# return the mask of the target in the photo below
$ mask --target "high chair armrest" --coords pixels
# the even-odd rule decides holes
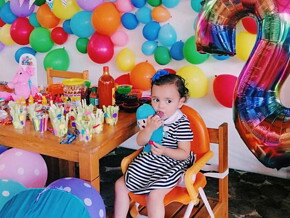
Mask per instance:
[[[121,162],[121,168],[123,175],[126,172],[129,165],[136,156],[138,156],[138,154],[142,152],[143,148],[143,147],[135,151],[131,154],[123,158]]]
[[[196,199],[196,197],[198,193],[198,191],[194,188],[192,179],[194,174],[195,176],[204,166],[213,156],[215,154],[211,151],[209,151],[206,153],[189,168],[187,170],[185,173],[185,183],[186,187],[191,199]]]

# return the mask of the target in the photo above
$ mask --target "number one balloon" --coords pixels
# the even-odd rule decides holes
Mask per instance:
[[[281,169],[279,168],[290,166],[290,109],[282,105],[279,100],[280,89],[290,72],[289,56],[290,34],[290,1],[278,0],[225,0],[221,1],[217,0],[208,0],[204,2],[203,8],[200,12],[197,24],[196,41],[198,51],[218,54],[231,55],[235,55],[235,27],[238,21],[244,17],[251,16],[256,18],[258,27],[257,41],[238,79],[234,96],[235,101],[234,106],[234,119],[235,125],[241,137],[249,149],[257,158],[262,163],[267,167]]]

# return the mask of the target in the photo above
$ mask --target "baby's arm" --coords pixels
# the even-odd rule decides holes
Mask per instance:
[[[148,144],[149,141],[153,132],[154,131],[159,128],[162,124],[162,121],[159,116],[149,116],[147,120],[147,123],[145,128],[139,131],[138,135],[137,136],[137,143],[139,146],[143,146],[147,144]]]
[[[182,160],[187,159],[190,153],[190,141],[179,141],[178,143],[178,147],[177,149],[173,149],[165,147],[156,143],[154,143],[154,146],[151,146],[151,151],[156,155],[164,155],[172,158],[178,160]]]

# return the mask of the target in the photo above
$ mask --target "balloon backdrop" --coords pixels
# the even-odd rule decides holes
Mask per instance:
[[[63,28],[65,32],[69,34],[73,34],[73,32],[72,32],[70,24],[71,20],[69,19],[70,20],[65,20],[63,23]]]
[[[157,63],[161,65],[165,65],[169,63],[171,60],[171,58],[170,53],[168,48],[164,46],[157,46],[157,48],[155,50],[154,54],[154,58]]]
[[[3,44],[7,45],[11,45],[15,44],[15,43],[12,38],[10,33],[11,25],[9,24],[5,24],[2,28],[1,26],[0,33],[0,40]]]
[[[256,41],[257,35],[246,32],[239,32],[236,39],[237,40],[236,47],[236,54],[239,59],[243,61],[246,61],[249,57],[252,50]]]
[[[116,6],[119,11],[124,13],[132,11],[134,8],[132,4],[131,5],[131,0],[117,0],[116,2]]]
[[[191,65],[187,65],[182,67],[177,71],[177,73],[175,74],[179,75],[185,79],[186,85],[189,90],[189,96],[193,98],[198,98],[202,97],[206,95],[208,91],[208,80],[204,73],[201,69],[196,66]]]
[[[179,60],[183,60],[184,58],[183,52],[184,42],[180,40],[180,41],[175,42],[171,47],[170,50],[170,54],[172,58],[179,61]]]
[[[151,21],[144,25],[142,32],[145,39],[149,40],[150,41],[156,40],[158,38],[158,34],[160,29],[160,25],[159,23],[155,21]]]
[[[177,6],[180,2],[180,0],[162,0],[162,4],[166,7],[169,8],[173,8]]]
[[[164,25],[160,28],[160,29],[158,33],[158,39],[161,44],[165,46],[171,46],[175,43],[177,38],[177,34],[174,28],[169,23]]]
[[[4,49],[5,45],[0,41],[0,51],[2,51]]]
[[[123,48],[118,54],[116,58],[116,64],[118,68],[122,71],[127,72],[132,70],[135,65],[135,56],[133,52],[128,48]]]
[[[69,178],[65,178],[57,180],[48,185],[46,189],[48,190],[51,189],[61,189],[70,193],[78,197],[83,202],[87,209],[89,213],[91,218],[105,218],[106,216],[106,212],[104,203],[102,198],[98,191],[90,184],[87,182],[83,180],[75,178],[73,178],[67,177]]]
[[[30,23],[28,19],[29,18],[22,17],[18,17],[12,24],[10,29],[10,33],[11,37],[16,43],[21,45],[25,45],[29,44],[29,38],[30,34],[34,28]]]
[[[103,3],[103,0],[76,0],[77,3],[79,7],[83,9],[85,11],[92,11],[99,5]]]
[[[121,23],[121,17],[120,13],[116,7],[114,3],[108,2],[106,2],[96,7],[92,15],[92,24],[95,29],[98,33],[106,35],[110,35],[114,33],[120,25]]]
[[[150,8],[146,6],[143,7],[138,9],[135,13],[136,17],[140,23],[146,24],[147,23],[151,21],[152,21],[152,17],[151,14],[152,12]]]
[[[92,12],[85,11],[81,11],[79,12],[78,12],[71,18],[70,25],[72,31],[76,36],[86,38],[86,37],[90,37],[95,31],[92,25],[91,20],[92,16]]]
[[[136,64],[130,73],[130,81],[134,88],[144,90],[149,90],[151,87],[151,79],[156,72],[155,68],[150,63],[146,61],[147,62],[143,62]]]
[[[36,153],[31,152],[15,148],[11,148],[0,155],[0,172],[1,178],[6,179],[11,179],[21,183],[28,188],[33,188],[31,187],[37,188],[42,187],[45,185],[47,178],[47,167],[45,162],[41,155]]]
[[[1,145],[0,146],[0,154],[7,150],[8,148],[8,147]]]
[[[46,4],[42,4],[38,9],[36,13],[36,16],[37,20],[41,26],[49,29],[50,28],[56,27],[59,24],[60,20],[59,18],[55,16],[50,9],[50,7]]]
[[[87,48],[89,41],[89,39],[87,38],[78,38],[76,42],[76,47],[78,51],[85,54],[86,52],[87,54]]]
[[[114,46],[109,36],[100,34],[96,32],[95,32],[90,39],[88,45],[88,54],[91,60],[97,63],[102,64],[107,62],[110,61],[114,54]]]
[[[161,6],[162,1],[160,0],[147,0],[147,3],[152,6],[155,7],[159,6],[160,4]]]
[[[121,22],[124,27],[129,30],[133,30],[134,29],[138,26],[139,22],[135,14],[131,13],[124,13],[121,17]]]
[[[207,60],[209,57],[209,55],[207,54],[201,54],[197,51],[196,44],[195,36],[190,36],[186,41],[183,48],[183,54],[185,58],[189,63],[194,64],[200,64]]]
[[[125,46],[128,42],[129,39],[127,33],[124,31],[120,30],[118,31],[117,31],[113,34],[111,35],[111,39],[114,44],[114,45],[119,46]]]
[[[30,47],[23,47],[19,48],[15,53],[15,56],[14,56],[17,63],[19,63],[19,62],[21,55],[25,54],[26,53],[31,54],[35,56],[36,52],[35,50]]]
[[[168,9],[162,6],[157,6],[159,7],[154,7],[152,10],[152,16],[153,20],[154,20],[158,22],[164,22],[171,18],[171,15]]]
[[[146,41],[142,44],[142,48],[141,49],[144,55],[150,55],[154,54],[155,51],[157,47],[157,42],[155,41]]]
[[[7,1],[0,9],[0,17],[2,20],[4,22],[8,24],[12,24],[17,17],[11,10],[10,3],[10,1]]]
[[[36,27],[40,27],[40,25],[37,19],[37,14],[36,13],[32,13],[29,17],[29,21],[32,26]]]
[[[257,24],[255,19],[251,17],[246,17],[242,19],[242,23],[244,27],[248,32],[253,34],[257,34]]]
[[[237,79],[237,77],[233,75],[227,74],[220,74],[222,75],[215,76],[213,83],[213,90],[215,97],[220,104],[226,107],[231,108],[232,108],[233,104],[233,102],[234,90]]]
[[[20,183],[10,179],[1,179],[0,177],[0,212],[1,210],[5,204],[7,202],[14,196],[20,192],[26,189],[28,189]]]
[[[44,61],[44,69],[46,69],[50,67],[54,69],[55,70],[61,70],[65,71],[68,69],[70,62],[69,57],[67,51],[63,48],[59,48],[51,51],[45,56]]]
[[[124,74],[120,76],[115,79],[115,83],[120,85],[125,84],[131,84],[130,79],[130,77],[129,72],[128,74]]]
[[[50,50],[53,47],[54,43],[51,38],[50,36],[50,32],[48,29],[41,27],[36,27],[31,33],[29,38],[30,44],[33,49],[38,52],[46,52]]]
[[[196,41],[198,50],[211,53],[235,55],[235,26],[239,20],[249,15],[249,9],[252,15],[257,20],[258,30],[257,41],[238,79],[234,95],[234,119],[235,125],[241,137],[251,152],[255,155],[257,159],[267,167],[280,169],[280,168],[290,166],[290,146],[289,142],[290,138],[290,109],[282,105],[278,99],[280,95],[280,90],[289,73],[290,18],[290,1],[276,0],[269,1],[267,5],[261,8],[259,4],[245,4],[244,0],[228,1],[230,0],[223,1],[214,0],[210,1],[206,1],[197,23]],[[248,46],[248,41],[244,39],[243,46]],[[216,19],[221,17],[227,17],[227,19]],[[277,30],[273,32],[273,26]]]
[[[54,0],[53,3],[52,11],[56,17],[57,17],[64,20],[71,19],[73,15],[80,11],[81,10],[76,1],[77,0],[66,0],[66,4],[63,4],[62,0]]]

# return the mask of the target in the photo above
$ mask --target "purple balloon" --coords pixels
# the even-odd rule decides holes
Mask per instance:
[[[34,4],[30,5],[29,4],[29,0],[24,0],[22,4],[20,6],[20,1],[18,0],[11,0],[10,3],[10,7],[12,12],[19,17],[26,17],[33,13],[35,6]]]
[[[0,43],[0,50],[1,52],[4,48],[5,46],[1,41]]]
[[[66,178],[59,179],[55,181],[48,185],[46,189],[61,189],[70,193],[76,196],[81,200],[82,200],[86,207],[89,213],[91,218],[105,218],[106,216],[106,212],[104,203],[102,198],[99,193],[92,185],[85,181],[77,178],[68,177]]]
[[[76,0],[77,3],[79,7],[83,9],[84,10],[89,11],[93,11],[96,7],[102,3],[103,3],[103,0]]]

